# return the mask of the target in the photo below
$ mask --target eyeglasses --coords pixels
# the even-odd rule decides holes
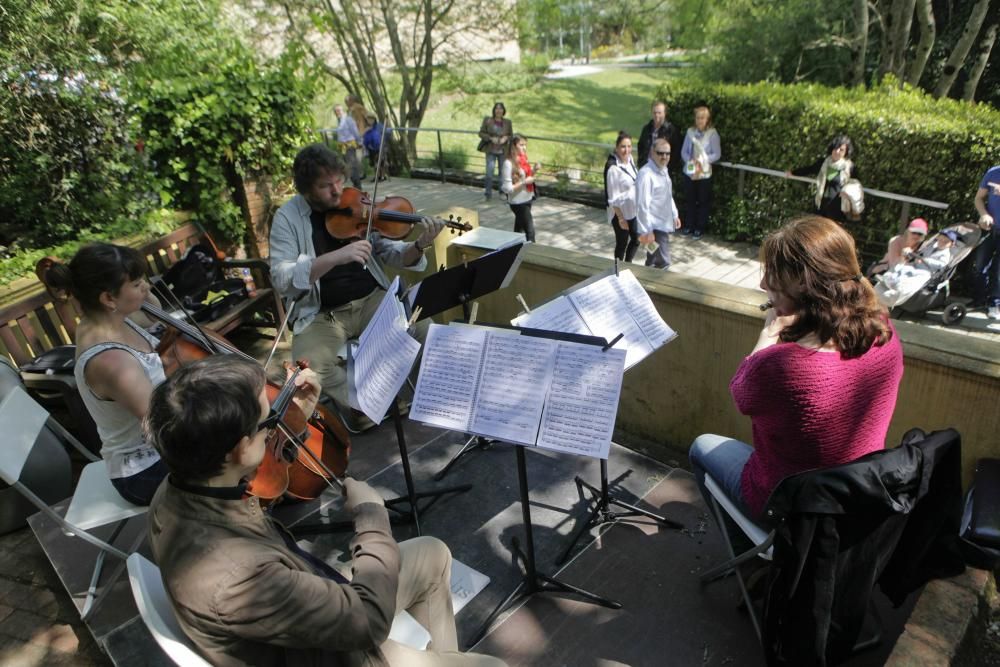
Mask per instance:
[[[663,157],[668,157],[672,154],[671,153],[670,151],[655,151],[656,155]]]

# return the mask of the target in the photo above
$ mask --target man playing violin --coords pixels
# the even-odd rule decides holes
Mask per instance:
[[[422,271],[426,266],[425,251],[444,227],[444,222],[425,217],[418,225],[420,236],[412,243],[389,240],[374,232],[369,240],[339,240],[330,235],[325,226],[327,212],[338,209],[343,191],[344,166],[339,156],[320,143],[302,148],[294,160],[293,173],[297,194],[276,212],[270,234],[270,258],[273,285],[284,298],[303,296],[291,312],[294,358],[306,359],[319,376],[324,392],[334,400],[351,429],[356,431],[372,425],[359,413],[355,414],[348,408],[346,368],[340,354],[345,342],[360,335],[374,314],[389,283],[381,268],[382,264]],[[418,338],[426,336],[426,320],[417,330]]]
[[[345,479],[346,509],[353,514],[355,534],[350,546],[353,562],[350,580],[298,547],[287,531],[264,511],[256,497],[245,497],[246,482],[269,452],[279,421],[268,405],[263,368],[255,362],[230,355],[214,355],[181,368],[153,391],[145,427],[169,470],[167,481],[160,486],[150,506],[148,523],[151,548],[181,627],[205,658],[215,665],[317,665],[382,667],[447,665],[475,667],[503,667],[504,662],[489,656],[459,653],[449,584],[451,555],[444,542],[423,536],[397,544],[393,538],[382,497],[365,482]],[[386,639],[395,614],[405,608],[432,636],[432,650],[417,651]],[[312,413],[321,389],[317,376],[307,369],[295,377],[295,404],[306,414]]]

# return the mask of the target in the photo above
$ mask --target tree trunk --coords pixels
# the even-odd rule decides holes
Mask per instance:
[[[898,15],[899,21],[896,26],[896,38],[894,42],[893,65],[893,72],[899,80],[903,81],[906,68],[906,51],[909,44],[912,22],[916,0],[902,0],[900,10]]]
[[[906,82],[914,86],[918,86],[932,50],[936,37],[936,25],[933,13],[932,0],[917,0],[916,13],[920,31],[920,36],[915,55],[905,78]]]
[[[896,44],[898,37],[898,31],[897,27],[902,20],[901,14],[905,0],[893,0],[892,5],[883,13],[883,36],[881,54],[881,59],[878,71],[878,78],[882,79],[885,74],[895,71],[896,66],[894,58],[897,49]]]
[[[974,60],[967,79],[963,92],[962,99],[968,101],[973,101],[975,98],[975,93],[982,74],[988,62],[988,59],[996,41],[998,31],[998,27],[997,23],[993,23],[985,31],[982,39],[977,47]]]
[[[947,61],[934,93],[938,97],[944,97],[948,94],[971,49],[980,30],[989,8],[990,0],[977,0],[971,11],[968,21],[950,56]]]
[[[851,85],[855,86],[864,84],[865,66],[867,53],[869,22],[869,13],[868,0],[853,0],[853,15],[855,26],[855,35],[851,49],[852,62],[850,80]]]

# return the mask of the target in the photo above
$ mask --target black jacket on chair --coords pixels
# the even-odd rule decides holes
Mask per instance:
[[[922,540],[931,544],[936,534],[950,529],[951,505],[942,501],[951,490],[944,464],[960,460],[960,437],[952,430],[933,433],[923,441],[913,436],[898,448],[877,451],[845,465],[802,473],[784,479],[773,492],[766,508],[767,520],[776,526],[773,563],[764,613],[762,641],[768,665],[834,665],[850,656],[861,631],[875,583],[892,568],[893,590],[902,597],[925,581],[920,579],[926,572],[918,565],[898,565],[922,558],[936,549],[910,550]],[[893,560],[898,544],[906,544],[908,552]],[[909,524],[908,517],[919,512],[925,519]],[[936,513],[940,515],[926,526],[922,523]],[[955,493],[959,504],[961,499],[960,483]]]

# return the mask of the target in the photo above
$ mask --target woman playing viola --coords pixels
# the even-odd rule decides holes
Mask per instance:
[[[167,471],[155,449],[144,438],[141,423],[147,412],[152,391],[165,378],[163,365],[156,350],[158,340],[141,326],[150,323],[140,311],[144,301],[159,305],[145,278],[145,261],[136,249],[104,243],[97,243],[81,248],[68,265],[54,263],[44,277],[51,291],[76,298],[83,313],[76,334],[77,351],[74,372],[81,396],[95,422],[102,441],[101,452],[113,486],[129,502],[147,506]]]

